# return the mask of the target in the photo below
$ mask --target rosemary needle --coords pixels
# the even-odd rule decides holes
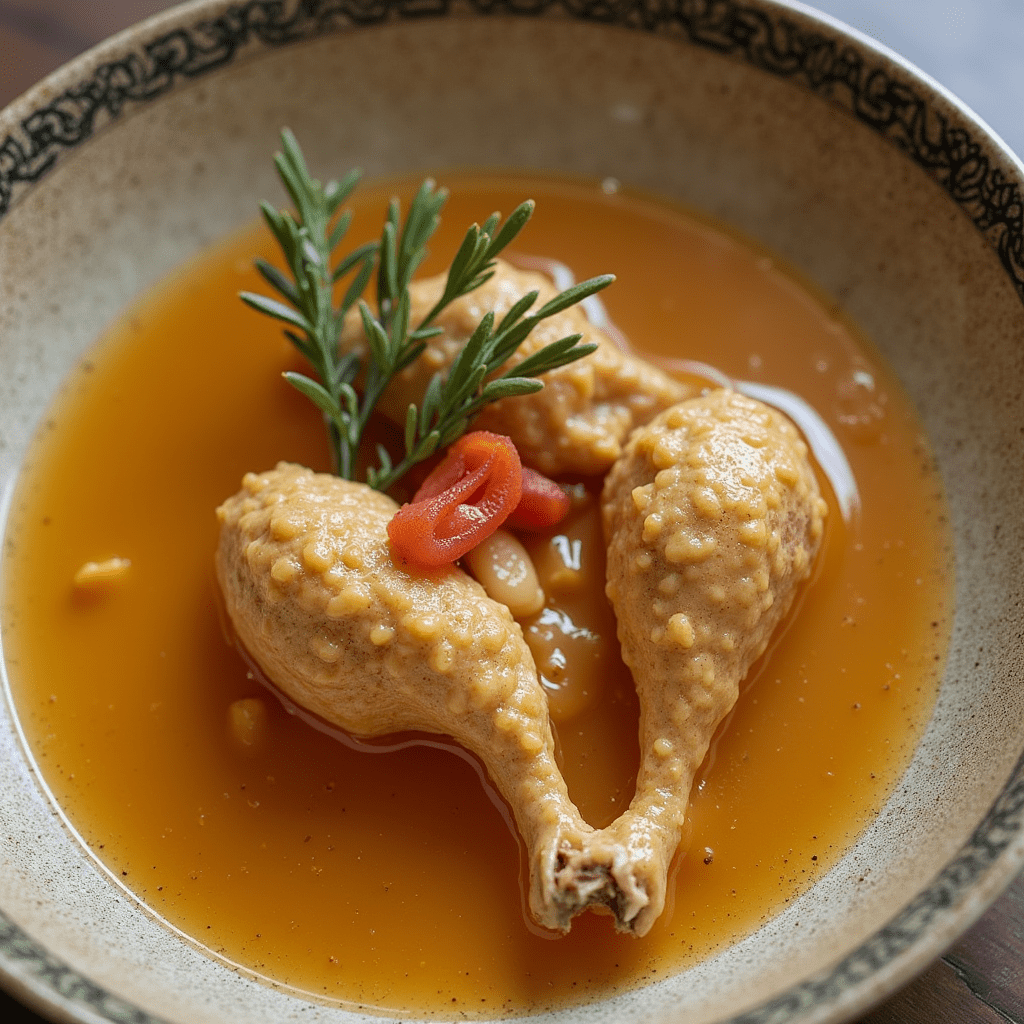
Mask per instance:
[[[264,201],[261,211],[282,252],[288,275],[262,259],[255,262],[258,272],[279,298],[248,292],[240,296],[252,308],[285,323],[284,334],[309,362],[315,376],[289,371],[284,377],[321,410],[327,427],[336,474],[354,479],[356,456],[371,413],[394,376],[420,356],[429,339],[442,332],[433,322],[450,303],[482,285],[493,275],[495,257],[513,241],[533,214],[534,203],[525,201],[502,223],[499,213],[469,228],[449,268],[441,297],[419,324],[412,325],[409,285],[427,253],[427,244],[437,228],[448,193],[429,179],[423,181],[403,221],[397,199],[390,203],[379,240],[358,247],[339,259],[335,254],[348,229],[352,213],[341,209],[360,179],[357,170],[325,185],[310,175],[297,140],[287,128],[282,133],[282,151],[275,156],[275,166],[295,211],[280,211]],[[547,345],[503,373],[498,372],[521,345],[536,324],[606,287],[615,278],[607,274],[569,287],[531,314],[538,293],[525,295],[497,324],[492,312],[485,315],[446,373],[433,376],[418,406],[410,403],[404,424],[404,456],[395,463],[385,448],[377,446],[378,465],[368,467],[366,483],[379,490],[387,490],[411,467],[459,438],[479,410],[491,402],[540,391],[542,374],[587,355],[597,347],[574,334]],[[356,353],[339,354],[338,341],[345,315],[357,304],[368,346],[365,366]],[[375,278],[375,310],[360,297]],[[339,305],[333,305],[336,287],[349,277]],[[362,375],[361,395],[353,383]]]

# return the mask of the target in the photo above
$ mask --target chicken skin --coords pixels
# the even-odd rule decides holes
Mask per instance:
[[[594,901],[608,902],[607,892],[591,884],[596,860],[601,879],[623,867],[614,895],[624,913],[635,913],[630,902],[643,899],[628,870],[625,853],[581,819],[556,764],[546,699],[522,631],[505,606],[490,599],[473,579],[454,566],[433,573],[403,568],[393,556],[385,529],[398,505],[365,485],[282,463],[273,471],[245,476],[241,490],[218,508],[221,531],[215,566],[228,614],[241,643],[266,676],[293,702],[356,736],[369,737],[406,730],[446,734],[479,757],[512,812],[529,857],[531,914],[545,927],[565,931],[572,916]],[[578,869],[566,875],[564,867],[570,851]]]
[[[784,416],[765,405],[724,388],[679,404],[636,432],[605,481],[601,505],[608,551],[606,590],[616,615],[623,658],[633,674],[640,702],[640,766],[635,795],[627,811],[603,832],[615,845],[627,849],[633,881],[647,897],[633,918],[616,920],[619,928],[643,936],[664,907],[668,869],[681,837],[691,785],[717,727],[736,701],[740,682],[768,644],[810,571],[822,538],[826,508],[798,431]]]
[[[552,341],[577,333],[599,346],[590,356],[544,374],[545,387],[535,394],[506,399],[485,407],[474,420],[474,428],[510,436],[525,464],[549,476],[604,474],[618,457],[630,432],[664,409],[691,396],[692,390],[654,367],[622,351],[604,332],[593,326],[580,306],[574,306],[539,322],[508,363],[513,366]],[[498,259],[493,277],[479,288],[458,299],[445,308],[433,323],[444,331],[428,342],[424,354],[397,376],[383,396],[377,408],[396,423],[404,424],[409,403],[419,403],[433,374],[448,369],[486,312],[493,310],[497,323],[522,297],[535,290],[539,292],[534,311],[555,296],[556,288],[545,274],[517,269]],[[444,274],[411,283],[411,324],[419,324],[443,293]],[[357,309],[349,312],[339,343],[340,350],[366,353],[366,341]]]

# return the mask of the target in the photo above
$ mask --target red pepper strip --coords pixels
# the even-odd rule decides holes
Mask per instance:
[[[519,502],[522,489],[522,469],[517,449],[507,437],[477,430],[465,435],[452,445],[443,461],[431,472],[410,503],[402,506],[389,523],[387,529],[393,548],[403,562],[422,568],[433,569],[450,564],[473,548],[502,525]]]
[[[527,467],[522,468],[522,493],[520,502],[504,524],[513,529],[528,531],[543,531],[558,524],[569,513],[571,506],[571,500],[568,494],[551,479]]]

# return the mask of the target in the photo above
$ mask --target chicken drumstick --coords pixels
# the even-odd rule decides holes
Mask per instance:
[[[511,809],[529,858],[531,913],[541,925],[565,931],[571,918],[591,903],[614,900],[623,915],[636,914],[632,901],[644,898],[633,883],[624,851],[603,838],[579,816],[556,764],[546,701],[530,651],[507,607],[490,599],[476,582],[455,566],[433,572],[406,570],[393,560],[385,527],[398,507],[390,498],[363,485],[284,463],[271,472],[246,475],[241,491],[217,509],[222,529],[215,564],[226,608],[239,640],[269,680],[294,702],[356,736],[369,737],[406,730],[445,734],[478,756]],[[555,884],[555,877],[570,851],[579,867],[574,878]],[[600,878],[615,877],[612,895],[592,883],[595,861]]]
[[[826,510],[804,444],[794,426],[776,410],[724,388],[679,404],[634,433],[623,455],[606,478],[602,500],[605,532],[608,545],[607,592],[616,614],[623,657],[632,672],[639,696],[641,764],[634,798],[626,812],[603,831],[613,844],[627,849],[633,878],[647,898],[634,917],[617,919],[617,927],[643,936],[663,908],[668,870],[681,836],[691,785],[717,727],[737,700],[739,683],[767,645],[792,603],[800,582],[808,576],[822,537]]]

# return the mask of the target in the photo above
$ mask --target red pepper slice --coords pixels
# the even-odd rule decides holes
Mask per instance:
[[[506,521],[505,525],[511,528],[526,531],[543,531],[558,524],[571,510],[571,498],[555,481],[527,467],[522,468],[522,492],[519,504]]]
[[[502,525],[520,501],[522,489],[522,468],[517,449],[509,438],[484,431],[477,431],[465,435],[450,447],[444,459],[425,480],[410,503],[402,506],[389,523],[387,529],[393,548],[403,562],[422,568],[436,569],[456,561]]]

